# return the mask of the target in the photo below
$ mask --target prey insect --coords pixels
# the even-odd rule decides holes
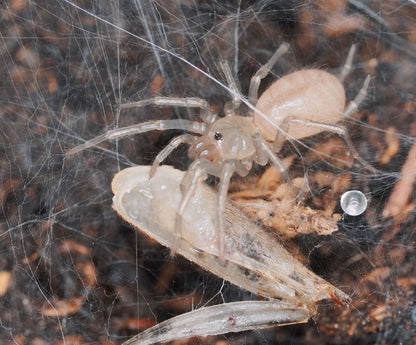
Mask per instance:
[[[186,174],[169,166],[161,166],[152,179],[148,178],[151,166],[137,166],[122,170],[112,180],[113,200],[113,207],[122,218],[147,235],[169,248],[174,245],[178,253],[216,275],[266,299],[263,300],[235,302],[201,308],[172,318],[144,331],[127,341],[124,345],[145,345],[191,337],[212,335],[305,322],[316,313],[317,303],[325,299],[332,299],[340,304],[348,304],[351,300],[346,294],[309,270],[293,257],[271,233],[259,227],[252,222],[240,211],[229,203],[225,205],[224,241],[226,246],[225,261],[220,260],[220,250],[217,245],[219,234],[215,229],[217,214],[217,193],[205,184],[202,176],[195,181],[193,196],[183,214],[182,229],[181,236],[177,233],[174,225],[177,212],[182,203],[181,182]]]
[[[252,109],[249,116],[241,116],[238,112],[242,98],[228,64],[221,61],[221,67],[233,96],[232,100],[224,105],[223,117],[218,117],[206,100],[199,98],[185,98],[159,97],[120,105],[122,109],[136,108],[150,105],[192,108],[200,108],[201,122],[182,119],[151,121],[109,131],[68,151],[66,155],[73,155],[87,148],[96,146],[102,141],[122,138],[130,135],[152,131],[179,129],[187,132],[176,137],[157,155],[149,172],[152,177],[163,160],[181,144],[189,144],[189,156],[193,161],[181,182],[182,197],[175,219],[175,232],[180,236],[183,232],[183,217],[189,204],[195,196],[197,181],[211,175],[219,178],[216,223],[214,227],[218,233],[219,256],[222,261],[226,258],[225,232],[225,220],[224,215],[228,189],[231,177],[236,173],[243,177],[248,175],[254,164],[265,165],[270,162],[285,174],[285,168],[277,155],[286,139],[301,139],[325,131],[330,131],[344,136],[347,143],[356,158],[360,159],[353,148],[345,129],[338,123],[353,114],[366,95],[370,79],[367,77],[362,88],[354,99],[345,108],[346,98],[342,81],[350,70],[355,48],[351,48],[344,67],[339,77],[318,69],[301,70],[287,75],[277,80],[258,98],[258,90],[260,82],[270,71],[277,61],[289,48],[288,43],[283,43],[267,63],[260,68],[251,79],[248,96]],[[172,251],[176,249],[173,244]]]

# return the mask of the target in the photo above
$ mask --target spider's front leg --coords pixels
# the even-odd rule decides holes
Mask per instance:
[[[175,129],[187,131],[197,134],[204,134],[208,129],[207,124],[214,122],[216,117],[207,101],[203,99],[194,97],[188,98],[162,97],[157,97],[149,99],[128,103],[120,105],[120,109],[127,109],[138,108],[152,105],[162,107],[173,107],[196,108],[200,108],[200,115],[204,123],[180,119],[166,120],[150,121],[116,129],[110,130],[105,133],[87,141],[67,151],[65,156],[72,156],[86,149],[96,146],[102,142],[109,140],[114,140],[124,138],[133,135],[143,133],[150,131],[161,131]]]
[[[124,138],[133,135],[153,131],[178,130],[182,130],[197,134],[203,134],[207,132],[208,128],[206,124],[204,123],[182,119],[174,119],[170,120],[164,120],[150,121],[125,127],[117,128],[109,131],[72,148],[65,153],[67,157],[77,154],[82,151],[89,148],[94,147],[103,142],[109,140],[114,140]]]
[[[219,257],[221,261],[225,261],[225,223],[224,214],[226,205],[227,195],[230,180],[236,169],[235,164],[231,161],[225,161],[223,165],[216,164],[206,159],[198,159],[192,163],[181,182],[182,199],[176,216],[175,227],[175,231],[178,237],[182,237],[181,225],[183,216],[190,201],[195,195],[195,191],[198,185],[207,178],[207,175],[211,175],[220,178],[218,198],[217,219],[217,233]],[[176,250],[175,245],[172,249],[172,254]]]

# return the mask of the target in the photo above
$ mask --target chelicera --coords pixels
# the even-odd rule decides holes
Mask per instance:
[[[225,104],[223,117],[218,117],[206,100],[199,98],[185,98],[159,97],[120,105],[122,109],[136,108],[149,105],[191,108],[201,108],[200,115],[202,122],[182,119],[151,121],[109,131],[68,151],[66,155],[72,155],[106,140],[118,139],[131,135],[156,130],[160,131],[178,129],[187,132],[174,138],[156,157],[150,171],[151,178],[158,167],[169,154],[181,144],[189,144],[189,156],[193,161],[181,182],[182,200],[176,217],[175,230],[180,237],[182,217],[189,202],[193,197],[197,184],[211,175],[219,178],[218,193],[217,222],[219,257],[223,261],[226,252],[224,214],[230,180],[235,173],[243,177],[249,173],[254,163],[265,166],[269,162],[285,173],[285,168],[277,155],[286,139],[301,139],[325,131],[330,131],[344,136],[354,155],[358,157],[353,149],[345,129],[339,123],[355,112],[367,93],[370,77],[365,78],[363,86],[354,99],[345,108],[346,96],[342,82],[350,70],[355,47],[351,48],[344,66],[338,77],[325,71],[317,69],[300,70],[289,74],[277,80],[258,98],[258,90],[260,82],[270,71],[277,61],[289,48],[288,43],[283,43],[267,63],[260,68],[252,78],[249,89],[248,100],[251,110],[249,116],[241,116],[238,112],[242,98],[227,62],[221,62],[221,67],[233,96],[231,101]]]

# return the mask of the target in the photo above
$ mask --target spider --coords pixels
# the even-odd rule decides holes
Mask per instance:
[[[67,156],[75,154],[87,148],[95,146],[103,141],[118,139],[131,135],[155,130],[160,131],[175,129],[188,132],[175,137],[156,157],[150,170],[150,178],[154,175],[157,168],[169,154],[181,144],[189,144],[189,156],[193,161],[181,182],[182,198],[175,221],[176,232],[180,236],[182,217],[188,204],[193,197],[198,179],[206,179],[209,174],[219,178],[217,216],[219,259],[224,260],[226,250],[224,230],[224,213],[230,180],[235,172],[242,177],[248,175],[254,163],[264,165],[270,162],[286,175],[285,168],[277,155],[286,139],[301,139],[325,131],[329,131],[343,135],[355,158],[359,159],[344,128],[338,123],[353,114],[366,96],[370,79],[368,75],[361,89],[353,100],[345,108],[346,98],[342,82],[350,70],[355,48],[355,44],[351,48],[339,77],[319,69],[300,70],[289,74],[277,80],[258,98],[258,90],[260,82],[270,71],[277,61],[289,48],[288,43],[283,43],[272,56],[269,61],[258,70],[251,79],[248,96],[248,103],[251,109],[249,116],[241,116],[238,112],[242,98],[228,64],[224,61],[219,62],[232,94],[232,100],[224,104],[224,117],[217,117],[206,100],[199,98],[185,98],[159,97],[120,105],[122,110],[152,105],[191,108],[200,108],[201,122],[182,119],[151,121],[109,131],[69,150]]]

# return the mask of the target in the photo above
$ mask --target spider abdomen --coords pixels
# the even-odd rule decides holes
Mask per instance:
[[[279,79],[270,86],[261,96],[256,104],[256,108],[275,124],[274,125],[260,114],[254,113],[254,123],[264,138],[269,141],[273,141],[276,137],[277,131],[276,127],[286,118],[294,118],[305,121],[305,123],[292,123],[289,131],[289,135],[297,139],[304,138],[322,132],[321,128],[314,126],[307,126],[308,121],[324,123],[333,125],[339,122],[342,118],[346,101],[345,90],[341,82],[336,76],[324,71],[316,69],[302,70],[287,75]]]

